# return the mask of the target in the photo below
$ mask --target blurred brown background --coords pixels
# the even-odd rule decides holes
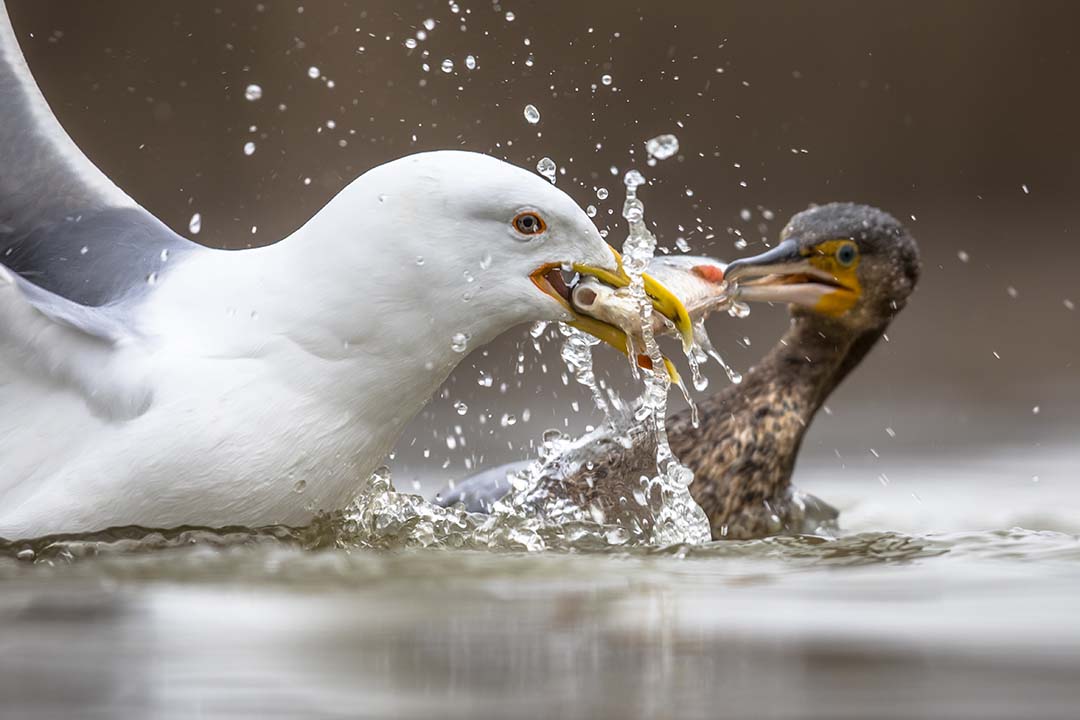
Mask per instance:
[[[135,198],[185,235],[193,212],[203,216],[199,242],[237,247],[272,242],[295,229],[353,177],[376,164],[417,150],[462,147],[491,153],[530,168],[545,154],[567,170],[557,184],[581,202],[599,206],[598,222],[620,244],[621,173],[636,166],[654,181],[643,196],[663,245],[684,234],[695,251],[728,258],[760,250],[792,213],[815,201],[854,200],[882,206],[906,223],[921,243],[925,269],[920,289],[883,344],[838,392],[813,428],[803,462],[858,468],[855,477],[872,480],[901,456],[1076,444],[1080,407],[1080,325],[1076,201],[1080,194],[1080,143],[1077,139],[1080,3],[959,1],[944,3],[793,2],[490,2],[185,2],[6,0],[31,68],[63,124],[97,164]],[[468,467],[521,458],[544,428],[595,422],[586,392],[563,385],[556,341],[537,356],[525,328],[466,360],[424,416],[404,435],[396,465],[397,478],[461,476]],[[712,339],[733,365],[745,371],[776,339],[786,322],[782,308],[756,307],[749,320],[712,319]],[[643,141],[666,131],[679,136],[682,154],[653,168],[644,167]],[[615,353],[600,351],[609,378],[630,388],[627,370]],[[533,128],[522,119],[526,102],[538,106],[543,120]],[[468,442],[450,451],[444,438],[457,424]],[[436,25],[414,49],[406,46],[429,17]],[[261,99],[245,100],[246,85],[261,85]],[[482,370],[496,377],[490,389],[476,384]],[[517,352],[524,353],[527,373],[514,373]],[[520,418],[515,426],[499,427],[504,412]],[[595,198],[598,185],[613,191],[606,203]],[[456,399],[469,405],[464,417],[452,409]],[[714,367],[713,387],[728,382]]]

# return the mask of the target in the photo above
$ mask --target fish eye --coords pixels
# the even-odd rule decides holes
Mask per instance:
[[[537,235],[546,231],[546,225],[542,218],[536,213],[531,211],[527,211],[518,214],[513,221],[513,225],[516,231],[524,235]]]
[[[842,245],[836,250],[836,259],[843,267],[851,266],[854,262],[857,256],[858,251],[854,243],[849,242]]]

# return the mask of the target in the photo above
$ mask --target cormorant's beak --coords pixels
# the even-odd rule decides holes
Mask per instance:
[[[819,310],[838,301],[846,305],[847,296],[855,291],[845,285],[835,276],[815,266],[810,255],[804,254],[796,240],[788,238],[772,249],[758,255],[733,261],[726,267],[725,280],[735,288],[734,297],[739,300],[765,302],[789,303]],[[831,302],[823,303],[827,298]]]

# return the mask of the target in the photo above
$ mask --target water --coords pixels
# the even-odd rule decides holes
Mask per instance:
[[[531,717],[717,717],[717,707],[728,717],[1075,717],[1080,669],[1080,626],[1074,616],[1080,585],[1080,492],[1073,481],[1080,459],[1072,447],[1025,456],[1013,451],[981,458],[918,458],[894,469],[892,485],[838,479],[832,467],[816,465],[799,474],[802,487],[841,506],[847,531],[837,539],[787,538],[654,549],[534,553],[341,547],[314,531],[196,532],[82,545],[75,561],[42,551],[36,564],[13,557],[16,548],[0,547],[0,695],[9,716],[210,717],[236,716],[373,717]],[[1037,486],[1018,480],[1017,470],[1037,464],[1043,469]]]
[[[549,180],[552,184],[556,184],[556,175],[557,167],[555,162],[550,158],[545,156],[539,160],[536,166],[537,172]]]

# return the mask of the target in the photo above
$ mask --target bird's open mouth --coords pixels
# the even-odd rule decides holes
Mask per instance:
[[[579,263],[569,264],[569,271],[563,263],[548,263],[536,269],[530,276],[533,283],[543,292],[558,301],[574,318],[568,324],[591,334],[624,353],[628,352],[629,346],[625,330],[616,326],[577,312],[571,300],[574,287],[582,275],[591,276],[610,286],[618,288],[628,286],[632,280],[623,268],[619,254],[613,249],[618,268],[614,271]],[[668,289],[651,277],[644,275],[643,279],[646,293],[656,311],[673,324],[687,348],[692,341],[693,333],[690,318],[682,302]]]
[[[788,303],[819,309],[827,297],[830,304],[839,307],[850,307],[858,297],[858,289],[846,285],[841,278],[815,267],[808,257],[799,254],[797,243],[792,240],[786,240],[773,249],[756,256],[733,261],[726,269],[726,278],[735,288],[735,298],[745,301]]]

